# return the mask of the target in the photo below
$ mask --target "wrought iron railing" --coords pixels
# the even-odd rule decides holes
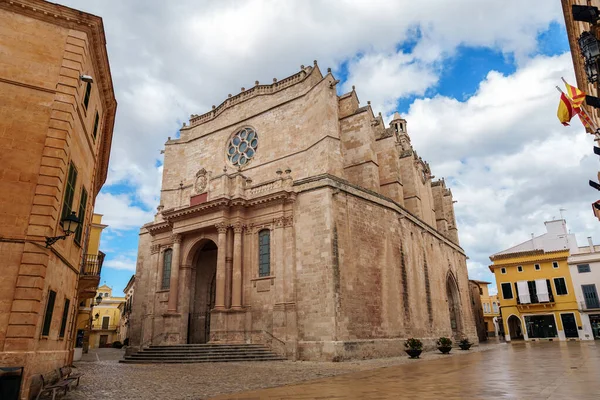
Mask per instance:
[[[83,263],[81,271],[81,275],[90,276],[100,276],[102,266],[105,254],[100,251],[97,255],[93,254],[86,254],[84,257]]]

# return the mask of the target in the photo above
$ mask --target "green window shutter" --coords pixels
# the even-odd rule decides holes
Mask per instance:
[[[270,230],[263,230],[259,232],[259,277],[268,276],[271,274],[270,267]]]
[[[72,210],[72,205],[74,197],[75,188],[77,177],[77,171],[73,163],[70,163],[69,170],[67,178],[67,184],[66,184],[62,210],[61,215],[61,220],[68,216]]]
[[[85,220],[88,195],[86,189],[82,188],[81,196],[79,205],[78,218],[80,222],[75,232],[75,236],[74,240],[79,246],[81,243],[82,234]]]
[[[91,84],[90,82],[87,82],[86,87],[84,98],[84,108],[87,110],[90,98],[92,85]]]
[[[49,335],[52,319],[56,295],[56,291],[49,290],[49,291],[43,326],[42,331],[42,336],[47,336]]]
[[[97,132],[99,123],[99,116],[98,112],[96,112],[95,117],[93,132],[93,137],[95,140],[97,136]]]
[[[172,251],[173,250],[169,249],[164,252],[163,272],[162,283],[162,290],[169,289],[170,285],[171,266],[172,258]]]
[[[70,301],[69,299],[65,299],[64,307],[63,312],[59,337],[64,337],[68,318],[69,307],[70,305]]]

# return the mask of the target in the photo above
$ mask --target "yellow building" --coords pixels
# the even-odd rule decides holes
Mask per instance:
[[[120,305],[125,303],[125,297],[113,297],[111,288],[106,285],[103,285],[98,288],[97,297],[95,301],[96,305],[94,306],[92,322],[92,330],[90,334],[90,348],[94,348],[110,346],[114,342],[119,340],[119,324],[121,316]]]
[[[81,357],[81,353],[87,353],[89,346],[89,338],[92,316],[91,318],[94,299],[99,284],[102,265],[104,258],[104,254],[99,250],[101,233],[107,226],[102,223],[102,214],[93,214],[91,227],[87,235],[87,249],[83,259],[82,272],[80,277],[79,296],[79,303],[76,323],[75,350],[74,360],[76,361]]]
[[[578,249],[574,235],[568,234],[564,220],[546,222],[547,233],[502,252],[494,254],[490,258],[493,263],[490,268],[495,275],[501,306],[503,326],[507,341],[517,339],[534,340],[543,339],[556,340],[579,339],[582,334],[582,323],[567,261],[568,256],[573,249]]]
[[[487,337],[495,337],[498,333],[498,318],[500,315],[499,309],[500,305],[497,295],[490,295],[488,286],[490,282],[471,280],[479,286],[479,292],[481,300]]]

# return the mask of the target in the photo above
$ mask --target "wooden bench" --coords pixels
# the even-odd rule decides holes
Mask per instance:
[[[70,386],[71,381],[65,380],[60,380],[53,384],[46,384],[43,375],[40,374],[41,382],[42,382],[42,386],[35,400],[37,400],[45,393],[52,395],[52,400],[55,400],[57,392],[62,391],[65,396]]]
[[[71,367],[63,367],[57,369],[57,373],[61,380],[68,380],[72,382],[76,382],[76,386],[80,385],[79,384],[80,378],[85,374],[81,373],[73,373]]]

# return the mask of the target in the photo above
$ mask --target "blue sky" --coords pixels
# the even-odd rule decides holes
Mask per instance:
[[[575,82],[560,3],[514,0],[487,2],[472,0],[405,2],[382,0],[367,3],[356,0],[345,0],[343,8],[325,0],[275,2],[271,0],[249,0],[243,3],[179,1],[62,0],[64,4],[103,16],[118,107],[108,180],[97,200],[96,211],[103,214],[107,225],[100,247],[107,255],[101,278],[119,294],[135,270],[139,226],[152,220],[159,201],[162,160],[160,152],[168,136],[177,137],[179,127],[193,114],[200,114],[257,80],[264,82],[287,77],[316,58],[323,72],[330,66],[341,83],[337,90],[347,92],[354,84],[362,104],[370,100],[375,112],[381,111],[388,120],[395,110],[407,118],[410,137],[419,155],[429,162],[437,178],[445,177],[455,196],[460,242],[469,257],[469,273],[472,278],[491,280],[488,256],[529,238],[531,233],[543,234],[543,221],[556,216],[562,206],[570,228],[583,240],[589,235],[600,237],[600,231],[589,213],[595,194],[587,188],[587,179],[593,179],[598,161],[589,155],[593,141],[576,120],[568,129],[558,123],[555,116],[558,99],[555,88],[562,76]]]

